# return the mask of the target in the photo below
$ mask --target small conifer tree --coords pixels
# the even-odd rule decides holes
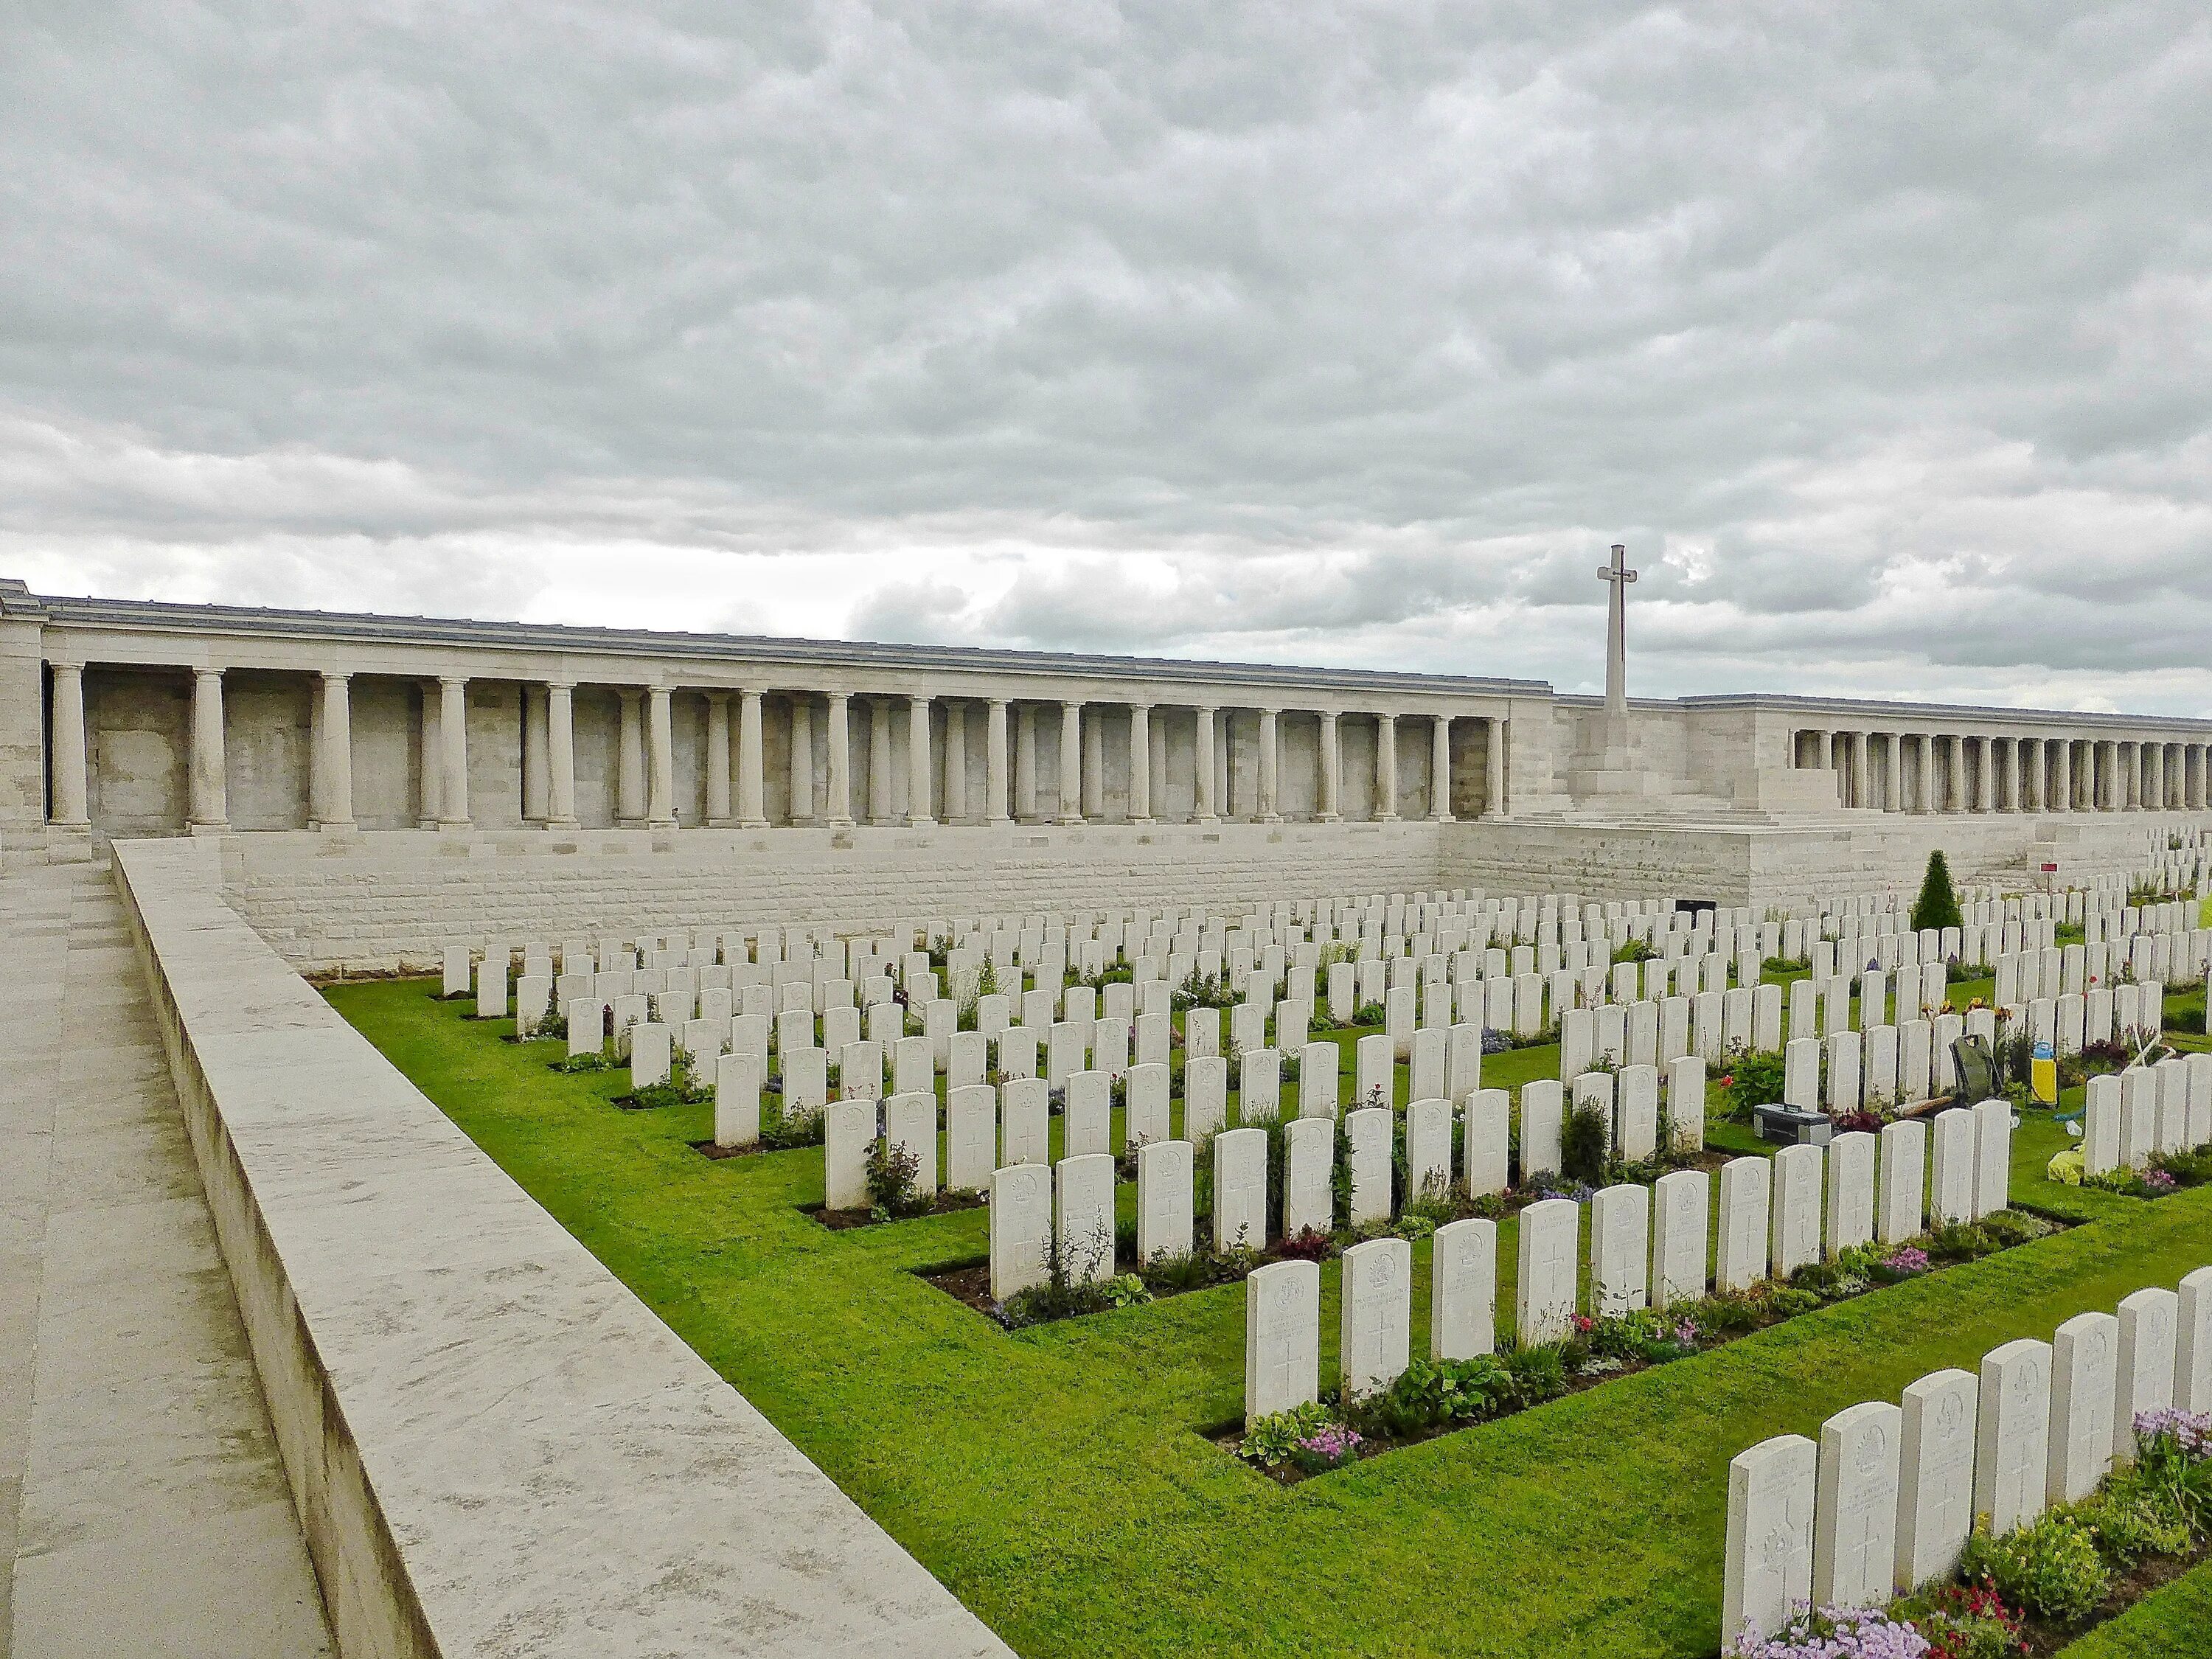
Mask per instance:
[[[1960,927],[1964,923],[1944,853],[1938,849],[1931,852],[1923,884],[1912,912],[1912,926],[1916,932]]]

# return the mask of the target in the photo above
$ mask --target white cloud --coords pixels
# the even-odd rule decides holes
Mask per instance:
[[[2212,711],[2212,438],[2203,389],[2212,374],[2212,27],[2180,3],[2120,3],[2064,21],[1987,1],[1920,15],[1818,6],[1316,9],[942,3],[356,8],[316,0],[258,18],[142,3],[44,11],[0,64],[0,568],[50,591],[1356,663],[1596,681],[1602,549],[1623,539],[1638,562],[1634,684],[1654,693],[1778,688]]]

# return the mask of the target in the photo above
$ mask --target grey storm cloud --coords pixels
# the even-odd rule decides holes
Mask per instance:
[[[1655,692],[1776,687],[2212,710],[2212,30],[2199,6],[1389,5],[1350,9],[951,0],[893,3],[339,5],[319,0],[72,6],[33,0],[10,17],[0,89],[0,569],[51,589],[698,625],[1532,673],[1581,688],[1595,671],[1597,562],[1620,539],[1637,561],[1638,685]]]

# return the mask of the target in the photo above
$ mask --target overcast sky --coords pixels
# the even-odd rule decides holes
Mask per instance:
[[[2212,29],[2203,4],[1729,5],[887,3],[18,0],[0,27],[0,572],[59,592],[1420,668],[1601,684],[1604,547],[1626,541],[1636,562],[1631,687],[1640,693],[1796,690],[2212,713]]]

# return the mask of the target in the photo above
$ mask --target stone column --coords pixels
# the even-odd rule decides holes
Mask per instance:
[[[1963,812],[1972,810],[1966,759],[1966,738],[1955,734],[1949,738],[1948,763],[1947,769],[1948,797],[1946,808],[1951,812]]]
[[[1278,728],[1280,712],[1269,707],[1259,711],[1260,822],[1278,823],[1282,821],[1279,807]]]
[[[871,720],[870,735],[869,822],[880,826],[896,823],[890,699],[879,696],[870,699]]]
[[[1036,716],[1036,705],[1024,703],[1019,710],[1017,720],[1014,766],[1014,800],[1012,816],[1026,823],[1037,818]]]
[[[827,821],[832,827],[853,827],[854,821],[852,809],[849,732],[849,693],[841,690],[827,694]]]
[[[1487,752],[1486,757],[1485,816],[1502,817],[1505,811],[1508,722],[1503,717],[1492,716],[1487,722]]]
[[[1082,731],[1082,702],[1063,700],[1058,787],[1059,793],[1058,823],[1073,825],[1084,823],[1081,809]]]
[[[730,693],[722,690],[707,692],[707,724],[705,767],[705,816],[709,827],[727,828],[732,820]]]
[[[547,775],[548,756],[547,715],[544,689],[538,684],[526,684],[521,688],[522,708],[522,738],[520,777],[522,794],[522,815],[526,823],[542,824],[550,815],[550,792]]]
[[[1864,810],[1872,805],[1871,792],[1872,784],[1869,751],[1869,733],[1861,729],[1850,736],[1850,805]]]
[[[791,698],[791,732],[789,791],[791,819],[794,823],[811,823],[816,818],[812,728],[813,704],[807,694],[793,694]]]
[[[618,826],[636,828],[645,822],[647,808],[642,690],[632,688],[617,688],[620,702],[616,813]]]
[[[1154,817],[1152,797],[1152,750],[1149,705],[1133,703],[1129,706],[1128,765],[1128,817],[1132,823],[1150,823]]]
[[[218,668],[195,669],[191,714],[188,805],[189,826],[194,833],[221,832],[228,829],[226,738],[223,700],[222,671]]]
[[[1233,766],[1235,710],[1224,708],[1217,712],[1215,741],[1213,750],[1214,792],[1218,811],[1223,821],[1235,821],[1240,815],[1240,811],[1251,805],[1236,788]]]
[[[1375,771],[1375,798],[1372,817],[1377,822],[1395,821],[1397,817],[1396,754],[1395,714],[1384,714],[1376,715],[1376,756]]]
[[[960,701],[948,701],[945,748],[942,816],[946,823],[964,823],[971,815],[968,788],[969,757],[965,732],[967,704]]]
[[[1087,706],[1082,723],[1083,756],[1083,788],[1080,811],[1085,820],[1104,822],[1107,818],[1103,729],[1103,710],[1097,706]]]
[[[419,799],[418,828],[434,829],[441,816],[442,762],[442,738],[441,732],[441,693],[434,682],[427,681],[419,684],[420,710],[417,751]]]
[[[2166,745],[2162,742],[2150,745],[2150,798],[2154,810],[2165,811],[2168,805],[2166,782]]]
[[[89,830],[87,737],[81,664],[56,662],[52,666],[52,822],[57,827]]]
[[[1194,822],[1204,823],[1218,822],[1215,800],[1214,727],[1216,710],[1209,706],[1196,708],[1194,743]]]
[[[1901,733],[1893,732],[1885,734],[1884,776],[1884,810],[1900,813],[1905,807],[1902,758],[1903,740]]]
[[[2050,740],[2046,746],[2052,769],[2047,800],[2050,809],[2063,812],[2071,812],[2075,806],[2075,787],[2071,738]]]
[[[1431,817],[1435,822],[1452,822],[1451,802],[1450,715],[1439,714],[1432,717],[1431,800]]]
[[[1317,763],[1319,808],[1317,815],[1319,822],[1340,822],[1340,753],[1337,713],[1327,710],[1320,712]]]
[[[1994,757],[1994,740],[1985,735],[1978,739],[1978,789],[1977,809],[1983,813],[1990,813],[1996,810],[1996,771]]]
[[[912,694],[908,698],[908,821],[910,826],[925,826],[934,823],[931,785],[933,770],[932,757],[931,698]]]
[[[573,687],[568,682],[549,682],[546,691],[548,804],[548,828],[573,829],[579,825],[575,808]]]
[[[1168,799],[1168,741],[1165,717],[1155,723],[1147,717],[1148,736],[1146,761],[1149,775],[1148,806],[1156,820]]]
[[[2093,740],[2089,746],[2089,762],[2092,770],[2092,801],[2094,810],[2107,811],[2117,810],[2117,743],[2111,740]]]
[[[763,695],[758,690],[746,689],[739,692],[738,739],[736,807],[738,825],[747,830],[765,827]]]
[[[2185,805],[2191,810],[2201,810],[2204,805],[2204,745],[2191,744],[2185,746],[2184,756],[2185,783]]]
[[[328,830],[355,828],[349,708],[349,673],[325,672],[321,677],[321,753],[316,757],[316,773],[323,779],[321,827]]]
[[[1835,770],[1834,732],[1828,730],[1820,730],[1814,733],[1816,769],[1832,773]]]
[[[1938,793],[1935,774],[1936,760],[1936,739],[1932,733],[1915,734],[1913,740],[1919,763],[1917,786],[1914,792],[1916,805],[1914,810],[1920,814],[1933,814],[1937,809]]]
[[[469,790],[465,694],[466,677],[441,677],[441,737],[442,754],[439,827],[467,829],[471,823]]]
[[[987,799],[983,819],[988,824],[1003,824],[1008,821],[1007,700],[993,698],[988,704],[987,731]]]

